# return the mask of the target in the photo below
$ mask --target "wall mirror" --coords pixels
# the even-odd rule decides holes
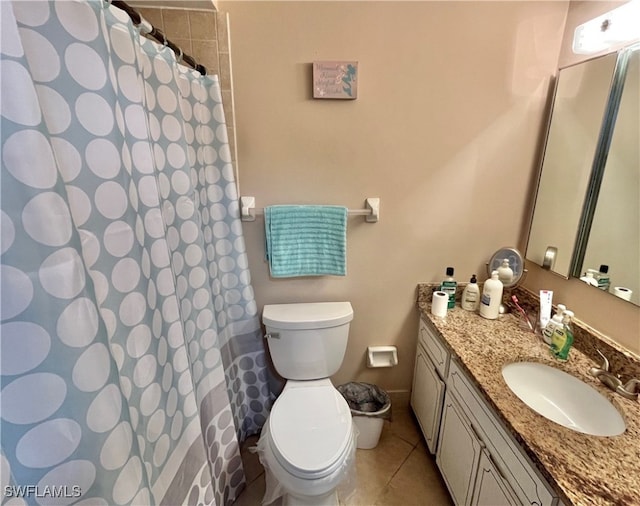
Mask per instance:
[[[608,265],[611,284],[609,290],[612,294],[617,286],[627,288],[622,297],[640,305],[640,160],[638,149],[640,142],[639,70],[640,44],[562,69],[558,74],[528,243],[525,257],[529,260],[565,277],[579,277],[588,269],[599,269],[600,265]]]

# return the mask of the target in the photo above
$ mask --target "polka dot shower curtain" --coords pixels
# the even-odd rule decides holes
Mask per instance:
[[[125,13],[104,1],[1,1],[2,172],[1,179],[1,390],[0,397],[2,494],[9,504],[230,504],[245,484],[238,442],[259,431],[266,418],[269,400],[263,345],[248,268],[217,76],[205,76],[176,63],[172,50],[141,37]]]

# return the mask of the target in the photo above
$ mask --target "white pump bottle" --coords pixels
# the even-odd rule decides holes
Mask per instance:
[[[502,299],[503,289],[503,285],[499,278],[499,274],[497,270],[493,270],[491,276],[491,278],[485,281],[482,294],[480,306],[480,315],[487,319],[496,319],[499,314],[499,309]]]

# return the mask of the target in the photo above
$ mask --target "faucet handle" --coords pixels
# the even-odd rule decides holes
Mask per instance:
[[[640,392],[640,380],[636,379],[630,379],[624,386],[624,388],[627,392],[632,393],[639,394]]]
[[[616,389],[617,392],[626,398],[633,400],[637,398],[640,392],[640,380],[636,379],[632,379],[623,386],[619,385]]]
[[[609,372],[610,366],[609,360],[607,358],[599,349],[596,349],[597,353],[601,356],[603,360],[602,365],[598,368],[599,367],[594,367],[590,368],[589,373],[593,376],[598,376],[604,372]]]

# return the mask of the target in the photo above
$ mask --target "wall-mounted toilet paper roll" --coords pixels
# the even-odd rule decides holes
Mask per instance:
[[[433,292],[432,300],[432,304],[431,311],[434,316],[443,318],[447,315],[448,294],[444,292],[440,291]]]
[[[633,291],[625,287],[614,287],[614,295],[624,300],[629,301],[631,300],[631,298]]]

